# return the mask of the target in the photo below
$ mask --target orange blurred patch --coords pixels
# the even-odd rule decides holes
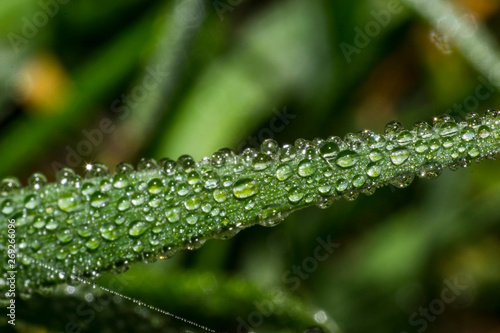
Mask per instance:
[[[16,81],[21,103],[26,107],[27,112],[36,115],[49,115],[61,109],[67,99],[70,88],[70,81],[68,76],[61,64],[55,57],[47,54],[43,54],[38,56],[27,62],[21,71]]]
[[[457,4],[462,6],[466,8],[472,12],[479,20],[483,20],[489,17],[495,13],[500,7],[500,2],[497,0],[456,0]]]

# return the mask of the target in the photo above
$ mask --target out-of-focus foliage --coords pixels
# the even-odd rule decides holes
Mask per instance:
[[[60,166],[83,167],[86,162],[102,161],[112,168],[119,161],[137,162],[140,157],[162,158],[190,154],[199,159],[224,146],[237,150],[256,146],[270,136],[282,143],[301,138],[336,136],[367,128],[381,133],[386,122],[397,119],[407,126],[446,112],[462,120],[466,112],[482,112],[499,104],[498,88],[453,45],[451,36],[444,35],[411,7],[396,1],[302,1],[298,0],[266,1],[191,0],[167,1],[3,0],[0,4],[0,122],[0,177],[14,175],[24,181],[32,172],[43,171],[51,180]],[[487,162],[454,172],[447,172],[434,182],[419,180],[405,190],[387,188],[352,202],[338,202],[325,212],[314,208],[296,212],[277,228],[254,227],[228,241],[211,241],[198,251],[180,253],[171,259],[134,267],[119,277],[140,283],[114,284],[118,291],[223,332],[254,326],[255,331],[303,332],[308,325],[320,325],[332,317],[345,332],[462,332],[499,330],[499,226],[500,180],[497,162]],[[20,326],[1,328],[33,331],[39,327],[63,332],[72,320],[82,329],[89,328],[88,315],[77,312],[81,299],[52,292],[21,301],[31,309],[41,309],[57,302],[59,314],[18,310]],[[114,330],[141,331],[145,326],[163,327],[132,305],[111,302],[105,311],[95,311],[94,328],[105,332]],[[461,19],[499,39],[500,7],[495,0],[457,0],[448,2],[465,10]],[[292,316],[260,307],[277,289],[286,293],[284,308],[295,308]],[[326,260],[311,264],[320,237],[341,244]],[[206,282],[188,288],[183,272]],[[113,276],[104,276],[96,282],[112,289]],[[205,292],[210,302],[199,298]]]

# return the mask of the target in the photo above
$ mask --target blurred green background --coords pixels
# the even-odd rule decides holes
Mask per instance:
[[[462,120],[466,111],[482,113],[500,103],[499,87],[488,81],[487,73],[478,72],[449,40],[412,9],[399,1],[201,0],[107,0],[1,0],[0,5],[0,176],[18,176],[24,184],[31,173],[42,170],[53,181],[56,169],[68,165],[82,172],[84,164],[99,161],[112,168],[120,161],[135,163],[142,157],[162,158],[190,154],[198,160],[225,146],[240,151],[246,147],[256,147],[269,136],[283,143],[344,134],[368,128],[381,133],[388,120],[399,120],[407,127],[446,112]],[[447,171],[436,181],[417,180],[405,191],[389,187],[352,202],[337,202],[326,211],[311,208],[296,212],[276,228],[253,227],[227,241],[213,240],[197,251],[187,251],[153,264],[136,264],[124,275],[103,274],[98,283],[222,332],[318,332],[335,330],[336,324],[343,332],[500,332],[500,180],[497,162],[488,161],[456,172]],[[110,299],[90,316],[89,305],[106,296],[82,287],[77,293],[65,286],[23,299],[18,311],[19,325],[12,327],[0,319],[1,329],[23,332],[117,332],[194,332],[197,328],[143,310],[129,302]],[[500,3],[495,0],[456,0],[474,27],[483,26],[496,41],[500,38]],[[318,238],[340,244],[324,261],[311,261],[320,242]]]

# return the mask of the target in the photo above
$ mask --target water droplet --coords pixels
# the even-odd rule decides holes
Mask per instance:
[[[156,178],[149,180],[147,187],[148,185],[148,192],[152,194],[158,194],[162,192],[163,190],[163,184],[161,180],[157,178]]]
[[[91,234],[92,236],[92,229],[87,225],[83,225],[85,226],[81,226],[78,230],[78,235],[85,238],[90,236]]]
[[[392,121],[386,124],[384,131],[385,135],[390,136],[394,136],[398,134],[400,132],[404,130],[404,128],[402,124],[400,122],[396,121]]]
[[[298,172],[299,176],[303,177],[307,177],[313,175],[316,171],[317,167],[316,166],[313,162],[306,160],[301,162],[300,162],[298,166]]]
[[[293,188],[290,192],[288,197],[289,201],[293,203],[297,203],[303,199],[304,195],[304,193],[299,190],[301,189],[297,188]]]
[[[404,130],[398,133],[396,140],[397,141],[399,145],[403,146],[407,145],[413,141],[413,135],[410,131],[406,130]]]
[[[152,170],[154,170],[158,168],[158,164],[156,160],[151,158],[143,158],[138,162],[137,167],[137,171]]]
[[[198,216],[196,215],[191,215],[186,218],[186,222],[191,225],[197,224],[196,223],[198,220]]]
[[[375,149],[371,151],[370,150],[369,157],[372,162],[376,162],[382,159],[383,158],[383,154],[377,149]]]
[[[357,162],[359,158],[358,154],[356,152],[349,150],[344,150],[337,155],[336,164],[339,166],[343,168],[348,168],[354,166]]]
[[[261,226],[268,227],[272,227],[277,225],[281,222],[283,221],[284,217],[281,212],[281,209],[282,205],[280,204],[269,204],[271,205],[264,206],[258,215],[260,220],[259,223]]]
[[[359,175],[355,177],[353,181],[353,186],[357,188],[358,188],[362,187],[365,183],[366,182],[366,178],[362,175]]]
[[[133,172],[134,170],[134,168],[130,163],[122,162],[115,167],[115,174],[120,174],[127,175]]]
[[[70,192],[65,193],[61,194],[58,200],[58,205],[61,210],[67,212],[71,212],[77,209],[78,207],[78,198],[75,193]]]
[[[146,222],[141,221],[137,221],[137,222],[133,224],[131,228],[129,230],[129,235],[132,236],[136,237],[141,235],[147,231],[148,225]]]
[[[59,184],[63,185],[70,184],[75,180],[76,176],[74,170],[65,167],[65,168],[60,169],[56,174],[56,179]]]
[[[337,155],[339,152],[339,148],[337,144],[333,142],[324,142],[320,148],[320,154],[326,159],[330,161],[334,159]]]
[[[477,147],[471,147],[468,151],[468,155],[473,158],[477,157],[478,155],[479,157],[480,151]]]
[[[465,118],[467,123],[471,126],[475,126],[479,124],[480,120],[480,116],[478,114],[474,112],[469,112],[471,113],[467,113]]]
[[[446,114],[442,114],[433,118],[433,126],[438,129],[441,128],[444,123],[453,121],[453,119],[450,115]]]
[[[268,155],[266,155],[262,153],[258,153],[252,160],[252,165],[254,169],[258,171],[263,170],[267,168],[271,165],[272,161],[272,158]]]
[[[108,175],[109,175],[109,171],[106,165],[105,165],[101,163],[95,163],[93,164],[87,164],[86,169],[86,177],[104,177]]]
[[[215,201],[220,202],[224,202],[227,198],[227,194],[224,190],[218,189],[214,191],[213,196],[215,200]]]
[[[399,149],[394,151],[393,151],[390,156],[391,160],[392,161],[394,165],[400,165],[407,161],[410,155],[410,152],[406,149]]]
[[[284,165],[279,166],[276,171],[276,176],[278,180],[283,181],[289,178],[293,175],[293,171],[292,167],[286,164],[282,164]]]
[[[461,131],[461,136],[464,141],[469,141],[473,140],[475,136],[475,132],[473,128],[471,127],[464,127]]]
[[[49,218],[46,224],[45,228],[48,230],[54,230],[58,228],[58,222],[53,218]]]
[[[184,205],[187,210],[194,210],[199,208],[201,204],[201,200],[200,198],[196,196],[191,196],[193,197],[188,198],[184,201]]]
[[[452,147],[453,147],[455,141],[453,137],[446,137],[441,140],[443,148],[448,149]]]
[[[204,187],[208,189],[214,189],[218,187],[220,183],[220,178],[218,174],[216,172],[212,171],[207,171],[203,179],[204,181]]]
[[[14,205],[12,201],[13,200],[7,199],[5,200],[4,200],[0,206],[0,208],[3,214],[6,215],[10,215],[14,210]]]
[[[386,143],[386,139],[381,135],[380,135],[367,131],[371,134],[367,135],[367,140],[366,140],[369,147],[373,149],[376,148],[380,148],[384,147]]]
[[[71,241],[73,237],[73,236],[72,232],[68,229],[64,229],[59,232],[56,235],[60,242],[61,241],[63,243],[67,243]]]
[[[127,197],[123,197],[118,200],[117,207],[119,211],[124,211],[130,208],[130,202],[128,198]]]
[[[92,194],[90,198],[90,204],[92,207],[99,208],[105,207],[109,202],[110,201],[109,196],[101,192],[96,192]]]
[[[105,239],[111,241],[113,241],[119,238],[120,234],[119,233],[119,229],[113,224],[108,224],[110,225],[100,227],[99,231],[100,231],[101,236]]]
[[[212,164],[214,166],[218,168],[223,166],[225,163],[225,157],[223,153],[223,152],[218,151],[213,154],[211,158]]]
[[[33,209],[37,208],[41,202],[40,198],[34,195],[30,195],[26,197],[24,201],[25,205],[26,208],[30,210]]]
[[[275,140],[271,139],[266,139],[261,145],[261,152],[266,155],[273,155],[277,153],[279,149],[279,145],[278,144]]]
[[[398,188],[404,188],[408,186],[412,183],[414,179],[414,175],[412,174],[402,174],[400,175],[399,175],[390,180],[390,184]]]
[[[243,199],[254,196],[255,195],[259,192],[259,188],[258,184],[255,180],[247,178],[243,179],[241,179],[237,181],[234,185],[233,189],[233,193],[236,198]]]
[[[490,130],[487,126],[483,125],[478,128],[478,134],[480,137],[480,138],[484,139],[490,136]]]
[[[174,222],[178,222],[180,219],[180,208],[178,207],[172,207],[174,208],[167,209],[166,212],[166,216],[169,222],[174,223]]]
[[[142,242],[139,239],[133,246],[133,250],[137,253],[139,253],[143,251],[144,250],[144,246]]]
[[[418,137],[423,138],[427,138],[431,137],[433,133],[432,128],[428,123],[423,121],[419,121],[414,124],[412,130],[416,132]]]
[[[280,160],[283,162],[287,162],[293,160],[296,156],[296,148],[292,145],[288,144],[284,144],[280,149]]]
[[[418,173],[419,177],[423,178],[432,179],[437,177],[441,174],[442,170],[442,166],[440,163],[432,161],[424,164],[419,168],[419,172]]]
[[[420,154],[426,152],[429,148],[429,147],[426,142],[427,141],[422,140],[418,140],[415,144],[415,151]]]
[[[33,226],[38,229],[40,229],[44,227],[45,225],[45,220],[40,216],[38,216],[34,218]]]
[[[41,173],[38,172],[33,174],[28,178],[28,183],[31,188],[35,190],[37,190],[39,189],[46,184],[47,184],[47,179],[45,175]]]
[[[134,206],[138,206],[142,205],[145,201],[145,198],[143,194],[141,193],[134,193],[131,197],[131,202]]]
[[[445,121],[447,122],[443,122],[440,127],[440,136],[443,137],[452,136],[458,133],[458,128],[457,124],[453,121]]]
[[[381,166],[375,163],[370,163],[367,167],[367,175],[370,177],[374,178],[379,177],[382,171],[382,170]]]
[[[178,166],[176,162],[168,158],[164,158],[160,160],[159,163],[165,173],[166,174],[170,176],[174,175],[176,173],[177,169]]]
[[[116,188],[121,189],[126,187],[130,184],[129,177],[125,174],[116,174],[113,179],[113,186]]]
[[[188,172],[193,171],[196,165],[196,164],[194,160],[191,156],[187,155],[183,155],[178,158],[177,163],[183,168],[185,172]]]
[[[97,249],[100,245],[100,242],[98,238],[96,237],[91,237],[85,244],[85,245],[88,249],[93,250]]]

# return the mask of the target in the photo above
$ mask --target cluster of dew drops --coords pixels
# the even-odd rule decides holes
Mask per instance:
[[[85,249],[91,253],[103,244],[125,237],[133,241],[131,249],[145,261],[153,256],[150,251],[164,245],[165,233],[181,235],[178,241],[193,250],[203,244],[203,235],[209,231],[213,237],[227,239],[242,229],[242,222],[234,223],[235,216],[244,217],[244,210],[259,209],[260,224],[271,226],[284,217],[283,205],[295,205],[313,203],[324,208],[340,196],[353,201],[359,193],[372,194],[377,187],[390,183],[398,187],[408,186],[416,175],[427,178],[435,178],[446,165],[453,170],[484,158],[493,158],[497,151],[500,137],[500,112],[490,109],[483,117],[471,112],[459,123],[446,114],[435,118],[432,126],[425,122],[416,122],[411,129],[406,129],[398,122],[388,123],[382,136],[367,130],[348,134],[342,139],[338,137],[311,140],[297,139],[293,145],[287,144],[280,147],[273,139],[265,140],[259,149],[247,148],[239,155],[226,147],[197,162],[191,156],[183,155],[176,161],[167,158],[157,161],[153,159],[142,159],[135,168],[129,163],[120,163],[112,176],[105,165],[97,163],[88,166],[86,173],[82,178],[69,168],[63,168],[56,175],[56,183],[47,183],[47,179],[41,172],[30,175],[27,187],[23,189],[18,179],[10,177],[0,181],[0,213],[9,218],[15,218],[18,226],[26,226],[26,235],[20,245],[26,247],[31,235],[53,233],[60,244],[73,244],[60,249],[53,256],[61,261]],[[277,184],[285,184],[282,196],[287,202],[260,202],[254,199]],[[73,220],[75,215],[83,210],[100,223],[81,223]],[[228,211],[227,200],[237,203],[245,209],[236,215]],[[43,246],[39,240],[29,240],[30,248],[36,252]],[[173,254],[172,243],[159,252]],[[111,206],[115,207],[102,215],[103,208]],[[133,220],[129,211],[136,213]],[[379,181],[388,175],[391,179]],[[72,222],[77,228],[69,228]]]

